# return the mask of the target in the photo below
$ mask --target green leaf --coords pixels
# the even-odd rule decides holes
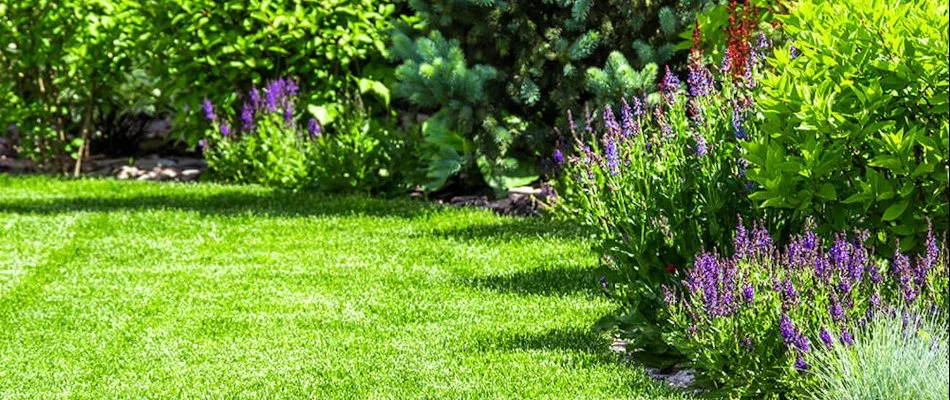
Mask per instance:
[[[909,199],[905,199],[893,204],[886,209],[882,218],[882,220],[887,221],[892,221],[900,217],[909,205]]]

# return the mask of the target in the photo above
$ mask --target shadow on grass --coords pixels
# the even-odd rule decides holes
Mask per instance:
[[[330,196],[272,191],[248,192],[237,190],[220,190],[210,193],[177,189],[165,194],[155,193],[101,193],[83,194],[79,193],[75,196],[44,199],[0,199],[0,212],[31,214],[61,214],[79,212],[105,212],[153,210],[176,210],[211,215],[238,215],[247,214],[267,216],[288,217],[362,215],[376,217],[395,217],[410,218],[439,207],[407,199],[393,200],[376,199],[358,196]]]
[[[505,275],[494,275],[471,278],[466,279],[465,283],[476,288],[506,293],[512,293],[536,295],[556,295],[582,293],[593,295],[600,295],[599,276],[595,269],[559,266],[553,268],[529,270]]]
[[[551,220],[547,218],[527,217],[509,217],[498,223],[482,224],[469,224],[463,227],[432,231],[429,235],[439,237],[463,240],[481,239],[498,240],[508,240],[540,238],[579,239],[589,237],[587,231],[578,223]]]
[[[612,363],[621,362],[622,358],[610,350],[610,340],[592,330],[587,330],[576,328],[560,328],[537,333],[519,333],[515,334],[505,333],[499,335],[486,337],[477,337],[474,344],[475,348],[481,351],[533,351],[537,350],[552,351],[565,351],[592,355],[597,362]]]

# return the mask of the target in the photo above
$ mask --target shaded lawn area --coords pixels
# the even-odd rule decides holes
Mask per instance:
[[[254,187],[4,177],[0,180],[0,398],[129,398],[662,398],[676,395],[645,377],[639,368],[627,365],[609,350],[609,337],[590,328],[613,307],[598,293],[593,258],[577,229],[540,220],[499,217],[485,211],[440,208],[411,201],[281,194]]]

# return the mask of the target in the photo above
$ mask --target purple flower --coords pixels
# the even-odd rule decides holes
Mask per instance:
[[[266,107],[269,112],[276,112],[283,101],[284,89],[282,80],[279,79],[271,81],[265,89]]]
[[[925,243],[926,251],[926,255],[924,259],[924,264],[928,270],[937,267],[939,260],[939,249],[933,231],[931,222],[928,217],[927,223],[928,227],[927,237]]]
[[[799,55],[799,51],[795,45],[793,44],[791,44],[789,50],[789,54],[791,59],[796,59]]]
[[[671,289],[665,285],[661,285],[661,289],[665,303],[670,306],[675,304],[675,298],[673,294]]]
[[[608,287],[608,283],[605,277],[603,276],[602,275],[599,279],[602,287],[603,289],[607,289]]]
[[[564,161],[564,157],[562,151],[559,149],[555,149],[553,152],[552,157],[553,161],[556,166],[560,166],[563,165]]]
[[[284,106],[284,110],[283,117],[285,124],[289,125],[290,127],[293,123],[293,112],[294,110],[293,105],[288,103]]]
[[[832,318],[834,322],[841,322],[844,318],[844,311],[839,302],[835,298],[832,303],[829,313]]]
[[[810,348],[810,344],[809,340],[806,336],[802,335],[798,335],[797,339],[795,341],[795,347],[799,349],[801,352],[805,353],[809,352]]]
[[[742,217],[738,216],[738,222],[734,239],[734,248],[735,256],[741,259],[751,255],[751,243],[746,229],[744,226]]]
[[[308,131],[310,136],[313,137],[318,137],[321,133],[321,127],[318,121],[314,118],[310,118],[309,122],[308,123]],[[562,160],[563,162],[563,157]]]
[[[299,87],[293,79],[289,78],[285,78],[283,84],[286,95],[291,98],[296,97],[297,93],[298,93]]]
[[[788,304],[798,304],[798,294],[793,284],[790,279],[786,278],[783,282],[782,294],[783,296],[783,303]]]
[[[220,133],[222,137],[226,137],[230,136],[231,130],[227,123],[221,123],[220,126]]]
[[[255,86],[252,86],[252,88],[249,92],[249,96],[251,105],[255,107],[259,107],[261,104],[261,97],[259,89]]]
[[[698,157],[704,157],[708,152],[708,145],[706,141],[703,136],[697,133],[695,136],[696,146],[695,150]]]
[[[712,87],[712,76],[709,70],[697,59],[693,59],[689,66],[689,73],[687,79],[687,83],[689,90],[690,96],[695,98],[705,96],[709,94]]]
[[[629,105],[624,98],[620,100],[622,104],[621,108],[622,130],[624,137],[630,137],[635,135],[639,133],[639,125],[635,122],[633,117],[633,113]],[[636,98],[633,99],[636,101]]]
[[[608,105],[604,107],[603,118],[606,130],[607,130],[606,136],[613,138],[615,138],[619,136],[621,132],[621,126],[617,121],[611,107]]]
[[[241,113],[242,129],[245,132],[249,132],[253,131],[254,127],[254,109],[252,105],[246,102],[242,107]]]
[[[201,150],[202,149],[206,148],[208,143],[206,139],[201,139],[200,141],[199,139],[198,146]]]
[[[605,143],[604,154],[607,164],[608,169],[611,175],[611,176],[615,176],[619,173],[619,169],[620,161],[616,141],[611,137],[605,137]]]
[[[752,239],[755,249],[758,254],[762,256],[768,256],[772,250],[772,241],[770,236],[764,225],[757,223],[752,233],[753,233]]]
[[[786,313],[782,313],[780,317],[780,333],[786,345],[789,346],[794,344],[798,336],[797,332],[790,318]]]
[[[754,289],[752,285],[747,282],[744,286],[742,290],[742,293],[743,297],[747,303],[751,303],[754,301],[755,295]]]
[[[679,87],[680,83],[679,79],[673,74],[671,72],[667,65],[665,68],[665,74],[659,86],[662,92],[667,103],[671,104],[675,101],[676,93]]]
[[[799,355],[794,363],[794,368],[797,370],[802,371],[806,370],[810,367],[809,366],[802,356]]]
[[[214,107],[211,101],[206,97],[203,101],[203,110],[206,118],[210,121],[214,121],[217,117],[214,110]]]
[[[819,333],[819,337],[821,341],[827,348],[831,348],[833,345],[833,340],[829,331],[823,326],[820,331]]]
[[[745,336],[741,342],[741,343],[746,350],[747,352],[751,352],[753,348],[753,344],[752,340],[749,336]]]
[[[635,96],[631,99],[633,100],[632,109],[634,115],[637,116],[642,116],[644,113],[643,105],[641,101],[638,97]]]
[[[839,339],[842,344],[849,345],[853,345],[853,340],[848,330],[844,328],[842,328],[840,336],[840,339]]]
[[[731,58],[729,49],[727,47],[724,51],[721,65],[719,69],[721,73],[723,73],[727,72],[731,69],[730,58]]]
[[[882,303],[880,295],[876,290],[873,295],[870,297],[869,302],[874,308],[880,308]]]

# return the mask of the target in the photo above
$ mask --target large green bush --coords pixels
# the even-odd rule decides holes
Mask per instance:
[[[20,137],[23,155],[35,159],[51,169],[78,172],[81,164],[71,165],[74,159],[80,161],[86,154],[96,118],[116,106],[117,90],[128,78],[128,73],[141,62],[138,34],[144,23],[137,2],[117,0],[21,1],[2,0],[0,4],[0,88],[8,91],[1,96],[6,101],[0,111],[0,121],[5,129],[8,124],[15,125]]]
[[[465,172],[481,177],[496,190],[531,179],[533,165],[530,160],[549,153],[552,124],[564,109],[573,108],[589,100],[602,104],[616,101],[620,97],[651,90],[657,72],[655,64],[641,71],[636,68],[673,59],[675,37],[685,24],[692,24],[692,13],[708,1],[670,0],[650,2],[570,0],[527,1],[523,0],[412,0],[408,3],[420,19],[415,31],[404,26],[393,38],[393,54],[404,62],[398,72],[397,93],[438,118],[425,135],[433,148],[430,153],[429,188],[437,188],[456,173]]]
[[[206,96],[217,105],[236,107],[247,100],[231,90],[235,87],[250,87],[252,83],[286,76],[298,79],[306,96],[299,106],[326,125],[347,111],[347,95],[358,92],[376,100],[367,106],[375,112],[388,107],[390,93],[384,82],[392,77],[392,68],[386,64],[386,37],[395,7],[390,1],[352,0],[298,0],[283,2],[263,0],[173,0],[175,1],[150,1],[145,11],[153,30],[151,40],[155,51],[162,54],[152,66],[152,74],[159,76],[167,99],[183,117],[179,120],[197,122],[201,100]]]
[[[876,227],[883,234],[875,240],[881,252],[891,254],[895,242],[883,236],[899,237],[903,250],[919,248],[926,228],[925,217],[930,216],[944,230],[948,215],[948,153],[950,133],[948,122],[948,4],[938,0],[915,0],[897,4],[881,0],[850,0],[838,1],[808,0],[800,2],[789,14],[780,18],[790,43],[768,60],[773,67],[761,83],[763,89],[758,103],[764,116],[763,134],[747,145],[750,164],[749,176],[759,184],[752,198],[763,206],[786,210],[787,221],[794,224],[814,215],[823,231],[850,229],[854,227]]]

